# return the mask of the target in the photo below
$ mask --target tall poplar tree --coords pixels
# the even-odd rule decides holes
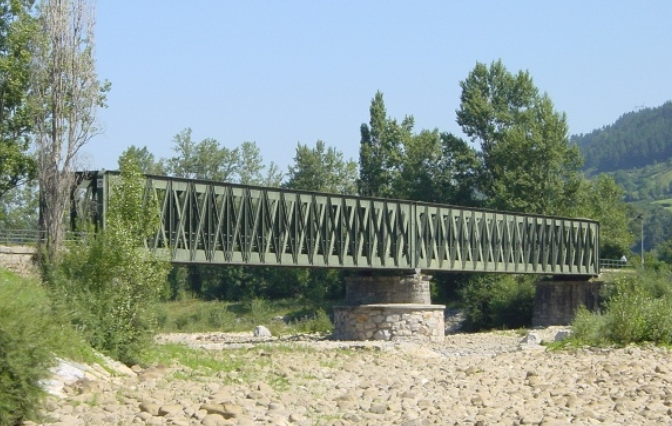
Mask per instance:
[[[391,182],[398,178],[403,156],[403,147],[412,136],[412,131],[414,124],[413,116],[406,116],[399,124],[395,119],[388,119],[382,92],[378,91],[371,102],[369,124],[362,124],[360,128],[361,137],[360,144],[360,152],[359,191],[360,195],[367,196],[394,197],[394,193]]]
[[[65,232],[66,214],[69,210],[69,200],[80,149],[95,135],[100,132],[96,119],[97,108],[104,106],[105,94],[109,88],[109,83],[101,83],[96,74],[94,52],[95,42],[94,33],[95,15],[92,3],[86,0],[42,0],[38,6],[38,19],[40,38],[33,45],[31,68],[31,100],[37,110],[34,116],[34,134],[38,168],[38,179],[40,187],[41,225],[46,237],[45,246],[47,258],[52,259],[61,246]]]

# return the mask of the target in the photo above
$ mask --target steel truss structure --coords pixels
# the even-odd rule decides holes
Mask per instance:
[[[144,200],[156,206],[162,222],[154,237],[145,243],[150,250],[167,252],[174,263],[322,267],[473,272],[524,273],[551,275],[592,276],[599,274],[599,225],[596,221],[500,212],[425,203],[297,191],[275,188],[147,175]],[[98,223],[104,224],[104,215],[114,177],[113,172],[90,172],[82,177],[79,198],[95,203]]]

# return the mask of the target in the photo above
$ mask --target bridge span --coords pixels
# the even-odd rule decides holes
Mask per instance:
[[[167,254],[173,263],[192,264],[255,265],[400,270],[512,273],[589,277],[599,274],[599,225],[597,221],[494,211],[418,202],[323,193],[162,176],[146,175],[145,201],[156,206],[161,223],[152,238],[145,242],[149,249]],[[111,186],[118,177],[116,172],[81,172],[76,196],[81,209],[93,209],[98,226],[104,226]]]

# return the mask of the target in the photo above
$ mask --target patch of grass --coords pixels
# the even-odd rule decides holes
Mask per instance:
[[[55,309],[50,300],[50,295],[37,280],[22,278],[5,270],[0,270],[0,425],[13,425],[25,419],[35,419],[40,402],[44,394],[39,385],[39,381],[48,377],[48,368],[55,364],[55,355],[81,362],[89,362],[96,359],[94,352],[83,342],[81,338],[69,325],[67,313]]]
[[[174,301],[158,304],[158,332],[162,333],[175,332],[250,332],[258,325],[266,326],[274,335],[282,335],[302,333],[313,333],[330,334],[333,330],[332,322],[324,307],[307,307],[296,300],[290,300],[270,301],[262,299],[253,299],[244,303],[236,303],[217,301],[204,301],[194,300]]]

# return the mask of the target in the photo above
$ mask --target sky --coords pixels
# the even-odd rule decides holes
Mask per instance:
[[[256,142],[266,165],[274,162],[284,171],[292,164],[298,143],[312,147],[319,140],[343,153],[345,159],[358,160],[361,123],[368,123],[370,102],[378,90],[383,93],[388,116],[400,120],[413,114],[416,131],[435,128],[466,138],[455,121],[461,93],[459,84],[479,62],[487,64],[500,59],[511,73],[528,70],[536,86],[553,100],[556,110],[567,113],[570,134],[586,133],[612,123],[624,113],[644,107],[656,107],[672,99],[672,38],[669,31],[672,4],[669,0],[519,1],[411,1],[191,0],[98,0],[96,7],[96,55],[98,78],[112,82],[106,108],[97,113],[103,132],[92,139],[83,150],[92,169],[116,169],[119,155],[130,146],[145,147],[157,158],[173,157],[173,137],[188,127],[196,143],[210,137],[231,150],[245,141]]]

